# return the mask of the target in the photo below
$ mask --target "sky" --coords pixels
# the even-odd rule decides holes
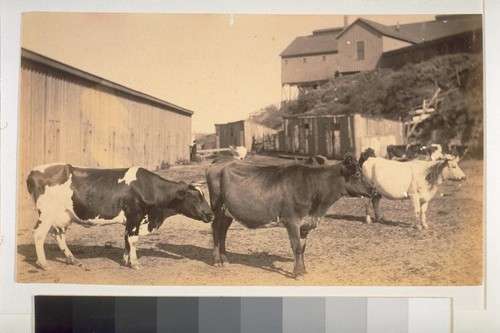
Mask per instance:
[[[298,36],[310,35],[316,29],[339,27],[344,25],[344,15],[186,14],[142,13],[95,13],[30,12],[22,14],[21,29],[21,46],[35,52],[111,81],[193,111],[192,126],[193,133],[211,133],[215,131],[214,125],[248,118],[250,114],[271,105],[279,106],[282,97],[280,53]],[[367,19],[390,25],[433,20],[435,15],[361,15]],[[358,16],[348,14],[348,23],[354,22]]]

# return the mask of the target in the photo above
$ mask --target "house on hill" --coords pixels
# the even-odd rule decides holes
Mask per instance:
[[[298,37],[280,54],[281,60],[281,78],[283,90],[286,94],[286,87],[296,87],[301,91],[312,89],[338,75],[367,71],[380,67],[398,67],[410,62],[418,62],[439,55],[465,52],[470,53],[482,52],[482,15],[438,15],[434,21],[388,26],[362,18],[358,18],[352,23],[343,27],[329,29],[315,30],[312,35]]]

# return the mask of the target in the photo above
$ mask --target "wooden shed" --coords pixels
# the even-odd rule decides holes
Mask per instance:
[[[88,167],[123,167],[138,165],[153,170],[165,163],[172,163],[189,158],[189,147],[191,140],[191,117],[193,112],[140,92],[128,88],[27,50],[23,48],[21,61],[20,96],[20,126],[19,169],[21,180],[25,178],[30,169],[37,165],[55,162],[65,162]]]
[[[278,141],[277,137],[278,131],[263,125],[247,120],[242,120],[223,124],[215,124],[216,136],[216,149],[227,148],[231,145],[236,146],[244,146],[249,151],[253,150],[253,145],[257,143],[262,144],[269,150],[276,150],[277,148]]]
[[[285,152],[295,154],[303,154],[307,155],[320,154],[329,158],[342,159],[347,152],[354,153],[358,158],[362,151],[369,147],[373,148],[377,156],[385,156],[387,144],[404,144],[404,126],[402,122],[367,116],[359,114],[351,115],[300,115],[284,117],[285,133]]]

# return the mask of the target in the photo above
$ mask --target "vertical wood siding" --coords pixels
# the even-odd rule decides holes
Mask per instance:
[[[315,154],[320,154],[329,158],[342,159],[346,153],[353,153],[359,157],[360,153],[369,147],[373,148],[377,156],[385,156],[387,144],[404,144],[403,129],[403,123],[396,121],[367,117],[357,114],[356,115],[320,116],[296,117],[285,118],[285,151],[289,153],[310,155]]]
[[[358,24],[354,25],[338,38],[339,58],[340,72],[354,72],[370,70],[376,67],[379,60],[383,52],[382,37],[380,33],[369,27],[364,24]],[[358,60],[356,52],[356,44],[361,41],[364,41],[365,56],[363,60]]]
[[[20,176],[23,180],[35,165],[57,162],[66,162],[81,166],[110,168],[137,165],[153,170],[161,166],[162,162],[174,163],[179,160],[188,159],[191,133],[191,117],[165,109],[161,106],[114,89],[105,87],[50,67],[29,61],[23,61],[21,70],[20,105],[20,145],[19,166]]]
[[[244,120],[225,124],[219,124],[215,125],[216,129],[216,149],[227,148],[231,145],[236,146],[244,146],[249,151],[251,151],[254,137],[256,141],[269,140],[271,136],[277,135],[277,131],[271,128],[249,121]]]
[[[282,84],[296,83],[301,82],[313,82],[332,79],[337,71],[339,70],[339,58],[337,53],[329,53],[331,54],[302,56],[298,57],[291,57],[282,59],[281,71],[282,69],[281,78]]]

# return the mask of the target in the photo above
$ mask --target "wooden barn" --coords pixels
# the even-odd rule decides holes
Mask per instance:
[[[93,75],[22,48],[20,88],[20,123],[19,170],[21,179],[25,179],[30,170],[36,165],[57,162],[66,162],[87,167],[124,167],[136,165],[154,170],[166,163],[172,163],[189,158],[189,147],[191,140],[191,111]]]
[[[344,27],[316,30],[311,35],[298,37],[280,54],[281,60],[281,80],[284,93],[288,95],[284,100],[291,100],[291,87],[298,87],[299,93],[305,90],[312,89],[338,75],[372,70],[381,67],[399,67],[409,62],[416,62],[428,59],[438,55],[458,53],[475,53],[482,52],[482,15],[437,15],[433,21],[422,22],[389,26],[362,18],[358,18],[349,25],[346,18]]]
[[[216,138],[216,149],[227,148],[231,145],[236,146],[244,146],[249,151],[254,150],[256,144],[262,147],[266,150],[276,150],[278,143],[276,130],[249,120],[242,120],[223,124],[215,124]]]
[[[284,117],[285,139],[285,153],[310,155],[318,154],[335,159],[342,159],[346,153],[354,153],[358,158],[362,151],[369,147],[373,148],[377,156],[386,156],[386,146],[393,144],[404,144],[404,126],[402,122],[356,114],[351,115],[300,115]]]

